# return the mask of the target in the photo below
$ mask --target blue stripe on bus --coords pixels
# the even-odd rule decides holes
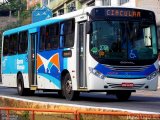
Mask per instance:
[[[3,33],[4,37],[6,35],[8,35],[20,32],[34,28],[35,28],[47,25],[54,23],[60,22],[64,19],[47,19],[49,20],[45,20],[31,24],[22,26],[23,27],[19,27],[14,29],[8,30]]]
[[[141,78],[145,78],[152,73],[157,70],[154,65],[153,63],[150,67],[149,67],[143,70],[143,71],[134,72],[130,71],[132,72],[115,71],[110,69],[106,66],[101,64],[98,64],[95,68],[95,69],[103,74],[107,77],[116,78],[121,78],[119,79],[124,78],[138,78],[136,79]]]

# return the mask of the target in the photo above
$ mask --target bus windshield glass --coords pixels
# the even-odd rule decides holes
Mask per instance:
[[[102,63],[107,64],[107,60],[109,61],[113,60],[120,61],[124,60],[129,61],[147,61],[152,60],[150,61],[156,60],[157,56],[157,47],[156,32],[156,28],[153,22],[145,21],[147,22],[137,21],[132,21],[114,20],[116,21],[108,20],[96,20],[92,22],[92,32],[90,36],[90,52],[94,59],[95,58],[98,62]]]

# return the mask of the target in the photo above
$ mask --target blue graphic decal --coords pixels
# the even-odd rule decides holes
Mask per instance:
[[[55,79],[60,80],[61,78],[61,72],[65,69],[67,69],[67,58],[63,58],[62,53],[63,49],[58,49],[60,50],[55,50],[47,51],[39,52],[37,55],[37,73],[39,74],[43,74],[44,77],[49,76]],[[53,82],[55,85],[54,81]]]
[[[28,61],[26,61],[27,55],[25,54],[20,54],[22,55],[18,55],[8,56],[2,57],[2,68],[3,74],[17,74],[19,70],[20,71],[24,73],[28,73]]]
[[[127,79],[127,78],[129,79],[133,79],[131,78],[136,79],[141,78],[145,78],[149,75],[155,71],[156,71],[156,69],[154,65],[154,64],[147,68],[142,71],[136,72],[130,72],[116,71],[112,70],[106,66],[101,64],[99,64],[94,68],[103,74],[107,77],[111,78],[115,78],[124,79],[122,78]]]

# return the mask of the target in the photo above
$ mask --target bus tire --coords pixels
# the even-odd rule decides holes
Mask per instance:
[[[72,88],[72,84],[71,77],[69,73],[67,73],[63,78],[63,79],[62,83],[63,81],[62,86],[62,91],[65,98],[70,101],[73,100],[77,99],[79,96],[79,92],[77,91],[73,91]]]
[[[17,91],[20,96],[23,96],[27,94],[24,87],[23,78],[21,74],[19,74],[17,78]]]
[[[117,91],[116,94],[117,99],[120,101],[126,101],[130,98],[131,94],[131,91]]]
[[[17,78],[17,91],[20,96],[24,96],[29,95],[31,96],[34,95],[35,91],[33,91],[28,88],[24,88],[24,86],[23,77],[20,73]]]

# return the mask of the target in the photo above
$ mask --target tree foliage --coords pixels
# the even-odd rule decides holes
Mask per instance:
[[[25,10],[26,8],[26,4],[27,6],[26,1],[27,0],[7,0],[4,4],[0,5],[0,9],[4,9],[13,10]]]

